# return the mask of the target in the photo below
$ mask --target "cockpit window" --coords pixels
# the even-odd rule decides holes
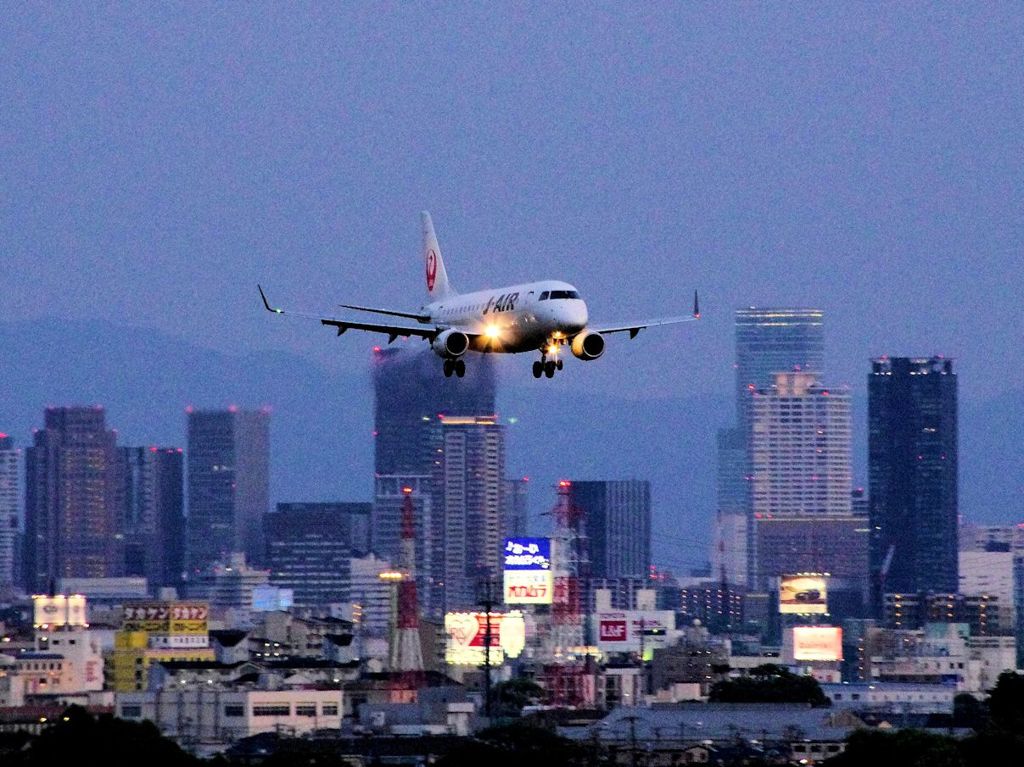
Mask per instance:
[[[541,301],[544,301],[549,299],[549,291],[543,291],[540,295],[539,299],[537,300]]]
[[[550,292],[550,300],[561,299],[579,299],[580,297],[579,293],[574,290],[556,290]]]

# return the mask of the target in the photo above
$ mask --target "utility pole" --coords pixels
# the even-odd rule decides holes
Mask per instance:
[[[480,602],[484,609],[485,624],[484,629],[484,669],[485,677],[484,681],[485,693],[485,715],[490,719],[492,707],[491,701],[492,697],[491,670],[491,650],[493,637],[491,615],[494,605],[493,591],[494,583],[491,579],[485,579],[482,584],[483,592]]]

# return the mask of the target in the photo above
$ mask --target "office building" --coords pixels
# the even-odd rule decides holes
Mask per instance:
[[[881,595],[888,592],[906,593],[927,591],[953,593],[958,589],[957,381],[951,360],[940,358],[881,358],[872,360],[868,383],[869,504],[872,531],[871,566],[876,605],[881,604]]]
[[[736,352],[735,373],[735,390],[736,426],[719,430],[717,446],[717,488],[716,535],[711,558],[716,570],[715,578],[726,578],[729,583],[746,585],[752,581],[755,567],[755,530],[751,520],[750,477],[750,410],[753,392],[772,388],[777,373],[823,371],[824,317],[822,310],[810,308],[776,307],[763,308],[749,307],[736,310],[734,320]],[[736,535],[745,530],[746,542],[737,546]]]
[[[6,434],[0,432],[0,594],[8,593],[15,586],[16,566],[16,548],[18,539],[19,513],[21,496],[20,487],[20,452],[14,446],[13,439]]]
[[[958,557],[959,595],[981,598],[994,597],[998,600],[1000,620],[998,626],[1001,634],[1010,635],[1015,634],[1016,616],[1014,589],[1014,560],[1020,558],[1020,554],[1010,551],[1008,547],[1003,550],[976,551],[960,550]]]
[[[507,479],[503,481],[502,511],[501,515],[502,519],[503,537],[523,537],[528,536],[528,497],[529,481],[527,477],[516,479]]]
[[[350,563],[353,556],[365,556],[368,552],[368,525],[371,503],[278,503],[276,512],[265,516],[265,536],[267,544],[267,564],[272,585],[292,591],[295,605],[314,607],[347,603],[350,598]]]
[[[493,359],[485,355],[475,358],[462,379],[438,376],[442,361],[430,350],[414,351],[394,347],[374,351],[373,376],[375,399],[374,425],[375,445],[375,472],[382,475],[429,474],[436,448],[433,426],[439,414],[451,416],[495,416],[495,376]]]
[[[124,543],[124,576],[144,576],[152,589],[180,584],[184,570],[185,530],[183,472],[183,452],[179,447],[118,447],[119,473],[122,509],[121,532]]]
[[[269,507],[269,410],[245,411],[233,407],[226,410],[203,411],[188,408],[188,479],[187,566],[191,574],[199,573],[224,560],[233,552],[244,552],[249,563],[260,564],[264,559],[263,518]]]
[[[117,577],[123,569],[123,554],[118,537],[121,513],[118,458],[116,450],[116,434],[106,427],[104,408],[96,407],[55,407],[46,409],[44,428],[35,431],[33,443],[26,454],[26,528],[24,552],[24,574],[27,588],[33,591],[45,591],[60,578],[76,577],[95,578]]]
[[[746,409],[750,392],[770,388],[774,383],[776,373],[804,371],[821,373],[824,368],[824,314],[822,310],[810,308],[759,308],[752,307],[735,310],[736,372],[736,393],[737,421],[742,430],[746,424]]]
[[[648,578],[651,559],[651,495],[649,482],[645,480],[574,481],[570,483],[569,502],[579,509],[587,542],[590,574],[594,578]]]

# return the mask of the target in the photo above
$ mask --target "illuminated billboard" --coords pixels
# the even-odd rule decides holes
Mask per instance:
[[[779,612],[783,614],[827,614],[827,577],[819,574],[799,574],[797,575],[785,575],[781,578],[779,594]]]
[[[842,660],[842,629],[838,627],[824,626],[798,626],[793,628],[793,656],[795,661],[828,661],[832,662]]]
[[[168,635],[206,635],[208,631],[208,605],[204,602],[151,601],[128,603],[123,607],[122,631],[143,631],[155,634]]]
[[[446,647],[446,663],[453,665],[483,665],[488,654],[491,665],[501,665],[506,657],[515,658],[521,654],[525,646],[526,629],[523,614],[517,610],[506,614],[490,613],[490,652],[486,653],[487,625],[487,614],[479,612],[447,613],[445,617]]]
[[[554,580],[551,559],[551,540],[546,538],[506,538],[503,554],[504,600],[506,604],[551,604],[553,600]]]
[[[81,595],[33,595],[33,627],[42,627],[87,626],[86,617],[86,598]]]

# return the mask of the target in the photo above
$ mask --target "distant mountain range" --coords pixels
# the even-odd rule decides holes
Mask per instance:
[[[373,449],[373,397],[369,368],[336,375],[299,356],[275,351],[232,355],[206,349],[151,330],[98,323],[37,322],[0,323],[0,429],[14,436],[19,447],[31,444],[31,430],[41,424],[43,407],[50,404],[103,404],[122,444],[185,445],[185,407],[272,406],[272,500],[368,500],[372,493]],[[499,410],[509,423],[508,471],[532,478],[531,511],[538,530],[545,530],[554,495],[551,486],[558,478],[650,478],[655,504],[655,559],[680,571],[701,564],[707,556],[714,505],[715,431],[731,419],[731,394],[645,400],[640,391],[618,398],[585,394],[580,370],[571,388],[504,376],[499,385]],[[973,521],[1019,521],[1024,515],[1024,390],[1016,390],[986,402],[961,402],[961,510]],[[865,477],[864,397],[855,392],[855,476]]]

